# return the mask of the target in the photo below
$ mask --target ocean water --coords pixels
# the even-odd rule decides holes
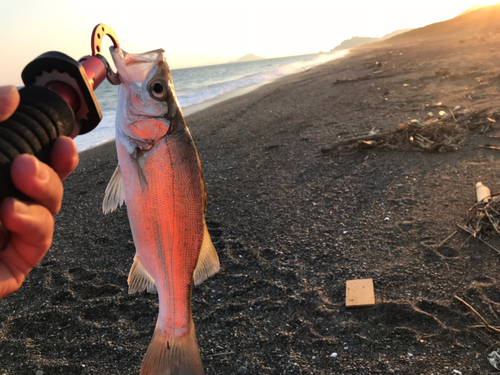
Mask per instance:
[[[345,55],[345,50],[336,53],[303,55],[244,62],[172,70],[172,76],[180,105],[182,109],[216,98],[224,98],[224,94],[230,94],[233,90],[250,87],[260,84],[267,83],[284,76],[306,70],[318,65]],[[96,129],[89,133],[75,138],[78,151],[82,151],[113,139],[115,135],[114,128],[117,100],[117,94],[118,88],[105,81],[97,89],[95,93],[103,114],[103,119]]]

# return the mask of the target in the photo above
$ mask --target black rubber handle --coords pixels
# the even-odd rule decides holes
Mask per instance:
[[[73,132],[76,122],[74,113],[70,106],[61,96],[47,88],[39,86],[26,86],[19,91],[21,99],[20,105],[12,116],[4,122],[0,122],[0,203],[5,197],[12,196],[22,199],[26,198],[13,186],[10,176],[10,168],[13,160],[18,156],[25,153],[33,155],[43,162],[48,163],[51,149],[57,137],[62,135],[71,136]]]

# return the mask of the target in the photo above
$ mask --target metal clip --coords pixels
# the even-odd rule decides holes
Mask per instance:
[[[96,26],[93,31],[91,40],[92,56],[102,55],[101,50],[101,46],[102,40],[104,36],[108,35],[112,42],[115,48],[119,48],[119,43],[116,34],[112,28],[108,24],[101,23]],[[109,82],[114,85],[118,85],[121,83],[118,72],[113,72],[108,63],[106,69],[107,72],[106,77]]]

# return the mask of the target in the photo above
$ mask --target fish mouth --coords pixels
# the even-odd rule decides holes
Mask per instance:
[[[115,48],[111,47],[110,50],[113,61],[116,67],[122,83],[141,82],[145,81],[146,77],[153,68],[153,67],[164,59],[163,55],[164,51],[163,49],[154,50],[139,54],[132,54],[127,52],[120,48]]]
[[[130,59],[132,60],[125,61],[125,66],[137,65],[146,63],[150,63],[150,61],[142,59]]]

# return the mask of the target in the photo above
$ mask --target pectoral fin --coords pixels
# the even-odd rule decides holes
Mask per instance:
[[[193,277],[195,285],[201,284],[204,280],[218,272],[220,268],[219,259],[216,251],[210,237],[206,224],[204,224],[204,236],[203,241],[197,263],[194,273]]]
[[[148,184],[144,171],[144,151],[137,149],[136,149],[133,155],[133,159],[136,161],[139,180],[141,188],[144,189],[148,186]]]
[[[105,191],[105,196],[103,200],[102,209],[105,214],[111,213],[119,207],[125,202],[125,187],[123,177],[119,166],[117,166]]]
[[[156,285],[154,279],[150,275],[144,268],[142,264],[139,259],[135,255],[134,261],[129,274],[128,280],[129,288],[128,293],[133,294],[137,292],[147,291],[149,293],[157,293]]]

